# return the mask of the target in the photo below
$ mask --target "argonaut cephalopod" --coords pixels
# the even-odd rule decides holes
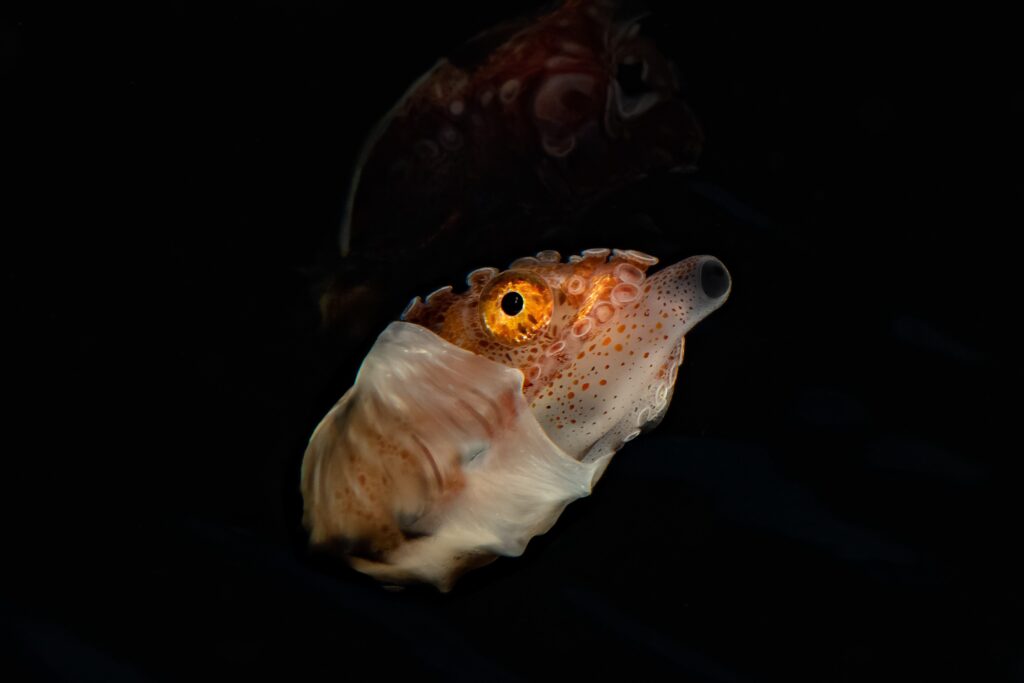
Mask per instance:
[[[316,427],[305,454],[302,471],[305,520],[313,544],[340,548],[355,569],[392,583],[427,582],[447,591],[460,573],[504,555],[519,556],[532,536],[548,531],[569,501],[588,495],[620,446],[660,420],[669,404],[684,348],[684,334],[727,299],[732,283],[723,263],[711,256],[695,256],[645,276],[658,259],[633,250],[589,249],[563,263],[557,252],[547,251],[513,262],[506,272],[486,267],[469,273],[466,292],[446,287],[410,303],[402,317],[384,330],[365,359],[354,385]]]

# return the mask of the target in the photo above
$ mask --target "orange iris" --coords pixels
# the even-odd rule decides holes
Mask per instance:
[[[499,342],[506,345],[517,346],[530,341],[546,327],[550,320],[553,309],[553,296],[549,286],[541,279],[525,271],[507,271],[492,280],[481,295],[480,308],[484,328]]]

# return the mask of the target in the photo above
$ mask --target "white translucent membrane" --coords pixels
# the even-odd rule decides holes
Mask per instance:
[[[355,384],[317,426],[304,457],[302,479],[306,518],[313,543],[356,538],[364,531],[365,520],[345,510],[339,493],[347,488],[358,496],[377,496],[375,505],[398,520],[413,520],[416,537],[401,544],[379,562],[350,557],[353,567],[382,581],[400,582],[421,581],[447,591],[465,565],[497,555],[520,556],[531,538],[548,530],[568,503],[589,494],[614,452],[612,448],[581,463],[552,442],[534,417],[523,395],[521,372],[454,346],[421,326],[395,321],[381,334],[362,366]],[[359,484],[359,461],[380,463],[390,484],[381,492],[367,492]],[[393,442],[415,458],[413,463],[379,453],[381,440]],[[461,479],[461,487],[448,485]]]

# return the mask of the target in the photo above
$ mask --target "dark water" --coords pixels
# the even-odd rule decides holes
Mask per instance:
[[[555,677],[736,681],[1023,680],[1024,659],[1018,387],[1024,374],[1013,330],[1020,307],[1014,236],[1020,228],[1023,97],[1012,23],[1004,16],[894,15],[876,8],[812,14],[654,3],[658,44],[674,58],[708,141],[697,174],[653,178],[604,202],[588,228],[536,248],[635,247],[667,258],[710,252],[726,262],[735,280],[731,301],[691,334],[673,405],[660,428],[622,449],[592,497],[574,504],[525,554],[470,574],[449,596],[422,589],[393,594],[330,562],[308,557],[299,523],[298,468],[308,433],[349,384],[376,332],[349,320],[348,336],[319,329],[315,283],[334,241],[350,169],[366,131],[433,59],[476,31],[521,11],[510,2],[473,9],[269,2],[216,9],[186,4],[58,15],[27,9],[4,10],[4,80],[16,123],[6,124],[16,175],[7,203],[17,211],[4,253],[10,380],[6,568],[0,600],[4,647],[14,669],[42,678],[115,680],[274,676],[286,680],[414,675],[419,679],[528,680]]]

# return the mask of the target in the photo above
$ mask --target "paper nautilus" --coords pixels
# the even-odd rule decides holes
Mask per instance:
[[[723,263],[711,256],[694,256],[646,276],[658,259],[633,250],[589,249],[563,263],[556,251],[516,260],[506,272],[486,267],[469,273],[464,293],[446,287],[409,304],[402,317],[384,330],[365,359],[353,385],[316,427],[304,457],[301,482],[306,522],[313,544],[340,549],[353,568],[390,584],[429,583],[446,592],[461,573],[502,556],[520,556],[530,539],[549,530],[567,504],[588,494],[622,445],[658,423],[668,406],[684,351],[684,334],[727,299],[732,283]]]

